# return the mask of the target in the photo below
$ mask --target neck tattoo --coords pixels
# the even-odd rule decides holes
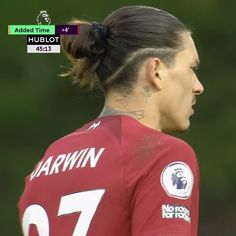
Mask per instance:
[[[105,106],[103,110],[99,116],[100,117],[107,115],[127,115],[132,117],[138,120],[140,120],[144,118],[145,114],[144,110],[127,111],[117,110],[109,106],[105,105]]]

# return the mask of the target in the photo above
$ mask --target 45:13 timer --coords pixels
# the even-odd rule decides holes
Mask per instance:
[[[51,51],[51,46],[40,46],[36,47],[36,50],[39,51]]]

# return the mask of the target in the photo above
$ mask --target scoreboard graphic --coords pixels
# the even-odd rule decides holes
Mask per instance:
[[[79,33],[79,26],[77,25],[8,25],[8,34],[11,35],[19,35],[26,36],[27,40],[27,53],[60,53],[60,39],[61,35],[78,35]]]

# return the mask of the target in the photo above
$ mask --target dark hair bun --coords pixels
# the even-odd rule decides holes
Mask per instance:
[[[79,34],[77,35],[63,35],[62,38],[62,48],[65,53],[71,58],[79,59],[87,57],[88,58],[94,58],[94,56],[100,55],[104,53],[105,51],[105,45],[104,40],[108,35],[108,28],[104,25],[100,24],[93,22],[95,23],[84,22],[76,20],[74,20],[68,23],[73,24],[77,24],[79,28]]]
[[[69,71],[61,76],[66,76],[71,75],[75,78],[75,82],[79,82],[83,85],[88,83],[89,84],[91,83],[92,77],[96,77],[96,69],[104,54],[107,48],[106,44],[106,40],[109,34],[109,30],[107,26],[94,22],[92,23],[84,21],[74,20],[67,23],[69,24],[78,25],[79,29],[78,30],[78,35],[63,35],[61,38],[61,43],[62,49],[65,54],[69,59],[73,65],[70,71]],[[93,88],[93,83],[89,86]]]

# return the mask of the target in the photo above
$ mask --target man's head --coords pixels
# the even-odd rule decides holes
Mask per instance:
[[[196,102],[196,96],[201,94],[204,90],[202,85],[196,76],[195,71],[199,64],[198,54],[190,34],[187,32],[183,33],[184,43],[183,42],[184,49],[176,54],[174,62],[171,66],[167,66],[160,58],[156,57],[148,58],[139,69],[139,86],[143,86],[147,90],[149,87],[149,94],[153,95],[148,97],[150,105],[148,110],[152,109],[153,113],[159,117],[158,125],[162,130],[169,131],[177,130],[178,131],[182,131],[188,129],[190,124],[189,121],[190,116],[194,113],[193,107]]]
[[[79,21],[73,21],[70,23],[79,25],[80,32],[78,36],[64,36],[62,39],[62,48],[72,63],[72,67],[68,74],[74,76],[74,79],[82,85],[88,85],[91,89],[97,82],[102,88],[107,99],[111,98],[114,94],[139,100],[141,99],[139,91],[142,86],[149,90],[149,98],[146,97],[146,109],[153,116],[159,116],[157,127],[159,125],[161,130],[184,130],[188,128],[189,124],[189,118],[192,112],[192,104],[195,103],[195,96],[201,93],[203,89],[192,69],[199,61],[196,49],[192,40],[190,32],[182,22],[172,15],[164,11],[152,7],[140,6],[130,6],[120,8],[113,12],[104,20],[103,24],[97,24]]]
[[[172,64],[177,53],[183,49],[184,40],[182,36],[183,32],[188,32],[188,30],[182,22],[172,15],[166,12],[153,7],[141,6],[128,6],[119,8],[106,17],[103,24],[95,24],[84,21],[74,20],[69,23],[73,24],[77,24],[79,29],[78,35],[66,35],[62,36],[62,47],[65,53],[72,62],[73,66],[71,72],[77,82],[83,84],[93,87],[97,78],[105,93],[110,89],[114,87],[122,89],[130,89],[135,81],[137,68],[149,57],[156,56],[168,65]]]

